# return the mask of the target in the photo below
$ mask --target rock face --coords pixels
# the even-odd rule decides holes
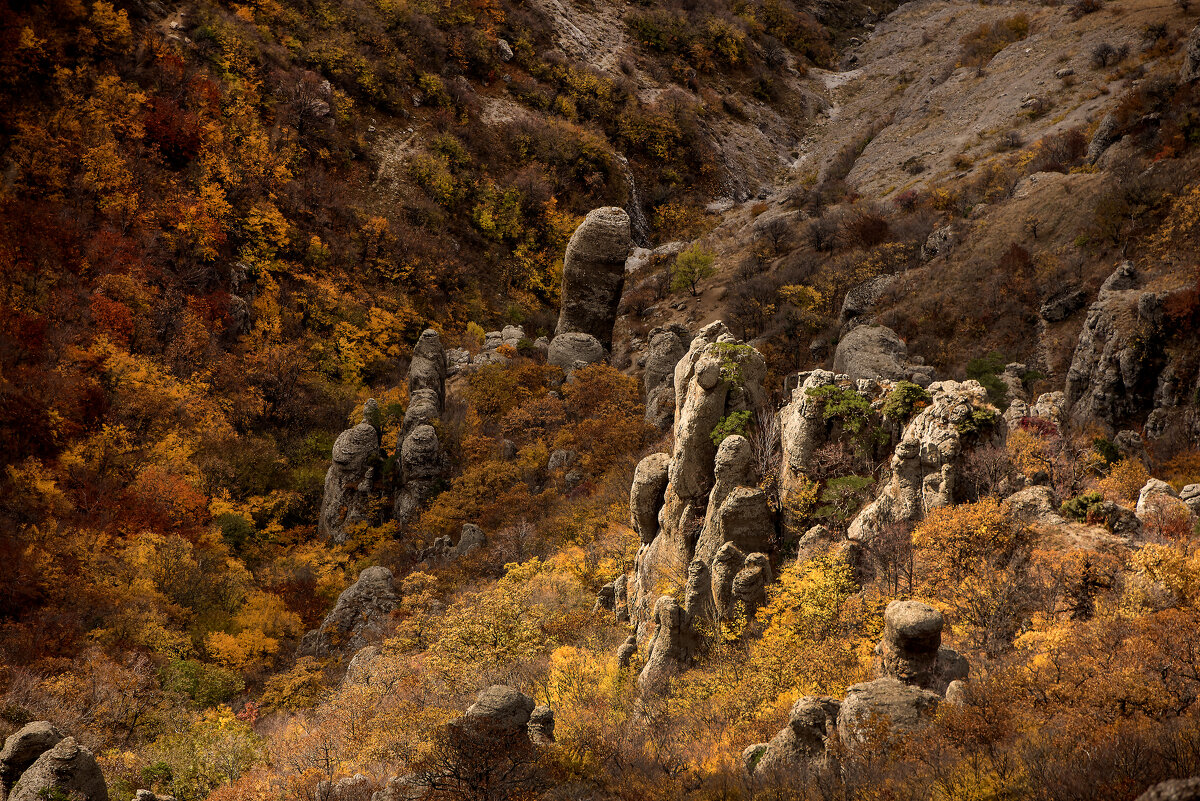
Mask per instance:
[[[641,475],[655,477],[653,485],[643,482],[638,488],[633,509],[643,544],[638,556],[635,577],[630,583],[630,615],[636,627],[650,623],[658,596],[673,583],[684,584],[692,560],[701,556],[707,564],[728,537],[743,537],[755,552],[769,539],[771,520],[759,513],[767,507],[749,486],[741,493],[732,492],[750,481],[740,456],[734,458],[734,443],[726,446],[718,480],[717,447],[711,436],[713,429],[732,412],[755,410],[765,404],[762,382],[766,365],[758,351],[735,340],[721,322],[702,329],[675,368],[674,385],[676,400],[674,449],[668,464],[665,491],[658,496],[662,465],[661,456],[642,466]],[[657,507],[657,531],[651,519]],[[649,637],[648,632],[638,636],[642,642]]]
[[[646,409],[645,416],[646,422],[665,432],[673,424],[675,407],[674,376],[675,366],[687,351],[686,335],[672,327],[653,329],[648,336],[648,350],[644,367],[643,384]]]
[[[818,763],[826,759],[828,741],[835,728],[843,745],[853,748],[868,743],[868,733],[874,733],[881,722],[893,733],[909,732],[925,724],[943,697],[961,698],[969,670],[966,660],[954,650],[940,646],[944,619],[939,611],[919,601],[893,601],[885,611],[885,634],[876,648],[876,679],[849,687],[845,700],[810,697],[801,698],[793,707],[787,726],[768,743],[751,746],[742,753],[747,773],[756,778],[782,774],[801,765]]]
[[[1139,519],[1144,519],[1152,510],[1155,504],[1169,503],[1173,501],[1182,504],[1179,494],[1167,483],[1159,479],[1150,478],[1145,485],[1141,488],[1135,509],[1135,513]]]
[[[464,719],[485,719],[498,728],[515,731],[526,727],[536,706],[534,699],[512,688],[502,685],[493,685],[481,691],[475,703],[465,711]]]
[[[434,484],[444,470],[444,460],[434,424],[439,420],[444,409],[448,366],[445,350],[436,331],[427,328],[421,335],[414,349],[407,380],[410,396],[400,436],[400,454],[401,482],[393,497],[393,517],[402,525],[410,521],[432,490]]]
[[[554,338],[569,332],[590,334],[606,349],[611,349],[612,333],[624,280],[626,259],[632,247],[629,214],[619,207],[603,207],[590,212],[574,233],[568,244],[564,258],[563,301]]]
[[[881,275],[864,282],[853,287],[847,292],[840,311],[838,323],[842,330],[854,325],[859,319],[870,315],[876,304],[892,285],[897,278],[892,275]]]
[[[1151,787],[1138,797],[1135,801],[1200,801],[1200,777],[1191,777],[1193,778],[1167,780]],[[1200,53],[1196,59],[1200,62]]]
[[[891,460],[892,477],[875,500],[861,511],[851,524],[848,535],[851,540],[868,545],[886,524],[902,521],[920,521],[929,510],[954,503],[966,433],[976,428],[975,436],[986,435],[976,417],[990,418],[993,434],[1003,429],[1004,420],[988,402],[986,390],[975,380],[937,382],[929,387],[933,403],[924,409],[908,424]]]
[[[64,739],[64,735],[48,721],[36,721],[28,724],[7,738],[0,753],[0,785],[6,791],[11,788],[24,771],[37,760],[39,756],[52,748]]]
[[[341,433],[335,441],[332,452],[333,461],[327,473],[318,525],[319,535],[336,543],[344,542],[350,525],[365,520],[372,487],[377,474],[380,448],[380,431],[368,420],[369,414],[364,410],[363,420],[357,425]],[[368,401],[368,409],[374,402]]]
[[[372,640],[381,639],[388,615],[400,602],[393,585],[393,574],[386,568],[378,566],[363,570],[354,584],[341,593],[333,609],[322,622],[320,627],[307,633],[302,640],[298,654],[323,657],[336,653],[349,654],[360,650]]]
[[[1192,29],[1188,39],[1180,72],[1180,81],[1184,83],[1190,83],[1200,78],[1200,25]]]
[[[78,744],[73,737],[66,737],[41,754],[21,775],[7,795],[8,801],[44,801],[49,798],[79,798],[88,801],[108,801],[108,792],[103,776],[92,752]]]
[[[1136,290],[1137,275],[1132,263],[1125,262],[1105,281],[1096,300],[1090,307],[1073,356],[1066,380],[1066,397],[1071,417],[1080,422],[1096,421],[1116,430],[1151,402],[1159,362],[1162,357],[1161,346],[1156,335],[1162,321],[1162,295]]]
[[[845,374],[854,379],[871,379],[908,380],[926,387],[932,380],[932,367],[907,364],[907,346],[891,329],[883,326],[858,325],[841,338],[835,351],[833,368],[836,373]]]

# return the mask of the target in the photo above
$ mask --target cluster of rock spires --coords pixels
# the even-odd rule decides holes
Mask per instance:
[[[447,372],[446,356],[437,332],[430,329],[423,332],[414,349],[408,375],[409,402],[402,424],[396,453],[399,474],[392,501],[394,519],[402,523],[409,521],[421,502],[428,496],[435,482],[445,469],[445,460],[434,426],[444,410]],[[380,411],[375,399],[365,402],[361,422],[341,433],[335,441],[332,452],[332,463],[326,475],[318,528],[320,536],[335,542],[344,542],[352,525],[366,521],[382,463]]]
[[[108,792],[103,776],[92,752],[78,743],[73,737],[65,736],[53,725],[45,720],[28,724],[6,739],[0,755],[0,785],[3,789],[2,796],[9,801],[43,801],[49,798],[81,798],[87,801],[108,801]]]
[[[766,598],[766,586],[772,581],[783,527],[759,481],[753,444],[735,433],[714,444],[710,433],[733,413],[769,414],[762,384],[766,372],[764,358],[750,346],[738,342],[719,321],[701,329],[673,370],[674,444],[672,454],[652,453],[638,464],[630,491],[631,524],[642,540],[633,574],[619,577],[602,589],[596,603],[635,629],[618,654],[626,665],[640,649],[646,657],[639,681],[644,689],[660,688],[675,671],[692,660],[701,630],[710,622],[729,619],[739,611],[752,618]],[[879,531],[891,522],[920,520],[931,509],[953,503],[971,421],[982,411],[993,423],[992,431],[1002,432],[1004,423],[978,382],[926,382],[933,401],[896,434],[891,476],[877,496],[853,521],[848,538],[838,543],[824,527],[815,527],[796,544],[802,558],[830,548],[842,550],[857,569]],[[897,382],[815,370],[798,376],[790,403],[778,413],[783,455],[779,484],[780,506],[785,516],[790,496],[804,485],[802,477],[817,449],[841,435],[839,423],[823,416],[823,401],[810,391],[832,385],[857,393],[878,411]]]
[[[969,671],[967,661],[954,650],[940,646],[944,619],[939,611],[919,601],[894,601],[885,609],[885,633],[876,648],[876,680],[850,686],[843,701],[826,697],[803,697],[792,708],[787,725],[767,743],[752,744],[743,753],[743,766],[750,776],[765,778],[792,771],[803,764],[821,763],[829,758],[830,744],[836,739],[849,749],[867,741],[871,725],[885,720],[891,732],[910,731],[924,724],[940,702],[960,703]]]

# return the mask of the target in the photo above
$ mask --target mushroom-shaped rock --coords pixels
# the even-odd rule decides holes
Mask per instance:
[[[635,471],[630,493],[631,525],[639,535],[643,543],[650,543],[658,533],[659,523],[658,517],[664,501],[664,493],[667,485],[670,456],[664,453],[655,453],[646,457],[639,462]]]
[[[854,685],[848,688],[846,697],[842,702],[838,716],[838,730],[841,741],[852,746],[867,739],[872,728],[878,722],[885,722],[891,731],[898,733],[914,730],[925,723],[936,709],[940,696],[933,692],[902,682],[890,675],[873,681]]]
[[[335,652],[346,654],[358,651],[368,644],[368,640],[381,638],[388,615],[397,606],[399,599],[394,589],[392,572],[385,567],[375,566],[363,570],[354,584],[340,594],[334,608],[326,617],[319,628],[308,632],[303,639],[299,651],[301,655],[323,657]]]
[[[727,619],[732,613],[732,604],[734,600],[733,587],[737,575],[746,562],[745,554],[731,541],[721,546],[711,563],[711,580],[713,603],[718,616]]]
[[[936,661],[941,642],[943,619],[942,613],[921,601],[892,601],[884,611],[885,631],[878,650],[883,674],[893,676],[907,683],[925,685]]]
[[[31,765],[44,753],[52,748],[65,738],[63,734],[52,724],[47,721],[36,721],[28,724],[7,738],[0,753],[0,785],[5,789],[10,788],[27,768]]]
[[[605,361],[607,357],[607,352],[603,344],[593,335],[581,332],[565,332],[555,336],[548,346],[547,363],[568,370]]]
[[[611,347],[612,333],[625,276],[625,261],[632,247],[629,213],[618,207],[602,207],[590,212],[571,237],[564,256],[562,306],[555,332],[556,338],[569,331],[593,335],[605,348]]]
[[[87,801],[108,801],[108,792],[103,776],[92,752],[77,743],[73,737],[67,737],[40,755],[15,783],[7,797],[9,801],[44,801],[49,798],[81,798]]]

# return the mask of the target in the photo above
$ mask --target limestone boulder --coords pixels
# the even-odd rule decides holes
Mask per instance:
[[[7,801],[42,801],[55,798],[78,798],[87,801],[108,801],[108,792],[104,778],[93,753],[81,745],[72,737],[66,737],[44,752],[23,772],[8,794]]]
[[[1135,801],[1200,801],[1200,776],[1181,779],[1174,779],[1161,782],[1151,787],[1138,797]],[[1195,58],[1200,62],[1200,52]]]
[[[410,394],[423,390],[432,390],[436,395],[439,410],[445,403],[445,383],[447,375],[447,364],[446,355],[438,333],[432,329],[428,329],[423,332],[414,348],[413,355],[409,365],[408,384]]]
[[[1095,302],[1090,306],[1068,370],[1065,394],[1071,417],[1080,423],[1097,422],[1116,430],[1150,404],[1163,354],[1157,337],[1151,335],[1161,327],[1161,299],[1159,295],[1135,289],[1139,274],[1131,263],[1125,262],[1104,283]]]
[[[467,709],[463,717],[468,721],[485,721],[497,730],[508,732],[515,732],[526,728],[537,705],[534,699],[517,690],[504,685],[493,685],[480,692],[474,704]]]
[[[344,542],[348,526],[366,518],[370,496],[378,468],[380,449],[380,434],[377,428],[367,421],[365,414],[363,421],[352,428],[342,432],[335,441],[332,453],[332,463],[326,474],[321,508],[318,520],[318,532],[324,538],[338,543]]]
[[[837,699],[811,696],[799,699],[791,710],[787,725],[763,747],[753,746],[747,750],[744,761],[748,773],[757,777],[785,776],[802,764],[824,760],[829,739],[834,733],[841,704]]]
[[[892,330],[883,326],[861,325],[854,328],[839,341],[834,356],[834,372],[848,375],[852,378],[886,379],[899,380],[908,378],[910,374],[902,365],[907,355],[907,347]]]
[[[876,723],[883,722],[892,733],[901,734],[913,731],[928,723],[941,698],[937,693],[903,682],[890,675],[871,681],[850,686],[839,710],[837,726],[840,739],[850,747],[866,742]]]
[[[46,721],[36,721],[26,725],[6,739],[0,754],[0,787],[7,791],[28,768],[44,753],[52,748],[64,739],[64,735],[52,724]]]
[[[1005,421],[988,402],[986,390],[974,380],[964,382],[936,382],[929,387],[933,402],[909,422],[891,458],[891,476],[875,500],[856,516],[849,529],[849,539],[868,545],[887,524],[902,521],[920,521],[927,511],[951,504],[955,501],[965,446],[1003,433]]]
[[[655,453],[644,458],[636,467],[630,493],[631,525],[639,535],[643,543],[651,543],[657,535],[659,526],[658,516],[664,501],[664,495],[668,480],[670,457],[664,453]]]
[[[647,660],[638,678],[639,687],[646,692],[663,692],[670,680],[690,659],[688,622],[683,609],[672,596],[662,596],[656,602],[654,614],[654,634],[649,644]]]
[[[612,333],[625,276],[625,261],[633,245],[628,212],[618,207],[602,207],[590,212],[571,237],[565,252],[561,311],[555,332],[555,338],[570,332],[587,334],[595,338],[604,349],[611,349]]]
[[[1182,505],[1179,495],[1168,483],[1156,478],[1150,478],[1140,490],[1135,510],[1137,517],[1143,520],[1154,510],[1156,504],[1160,506],[1174,502]]]
[[[604,362],[607,358],[607,352],[603,344],[593,335],[580,332],[565,332],[555,336],[549,343],[547,358],[548,363],[566,370],[572,370],[582,366]]]
[[[334,608],[321,623],[320,627],[307,633],[301,643],[299,654],[321,658],[336,654],[346,655],[357,652],[371,642],[380,640],[385,635],[389,614],[398,606],[399,597],[395,591],[392,572],[385,567],[375,566],[363,570],[352,585],[340,594]]]
[[[648,334],[648,346],[643,377],[643,388],[646,408],[645,421],[663,432],[673,426],[675,407],[674,374],[675,367],[687,351],[684,336],[674,328],[655,328]]]

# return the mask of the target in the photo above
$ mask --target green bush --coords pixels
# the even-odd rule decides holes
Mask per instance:
[[[171,662],[162,669],[160,677],[164,690],[188,696],[198,709],[209,708],[227,700],[245,688],[245,683],[240,675],[230,670],[191,659],[182,659]]]
[[[751,419],[751,413],[747,411],[738,411],[730,414],[720,420],[710,435],[714,445],[719,446],[726,437],[733,435],[744,435],[748,429]]]
[[[1104,500],[1102,495],[1095,491],[1089,491],[1064,502],[1060,508],[1060,512],[1064,517],[1085,523],[1091,512],[1102,504]]]
[[[1007,360],[1003,354],[994,351],[985,356],[974,358],[968,362],[966,370],[968,378],[976,380],[987,390],[990,401],[999,408],[1005,408],[1007,404],[1008,392],[1008,386],[997,377],[1003,373]]]
[[[926,390],[916,384],[906,381],[900,381],[885,399],[881,412],[884,417],[902,423],[906,423],[914,417],[918,412],[931,404],[933,398]]]

